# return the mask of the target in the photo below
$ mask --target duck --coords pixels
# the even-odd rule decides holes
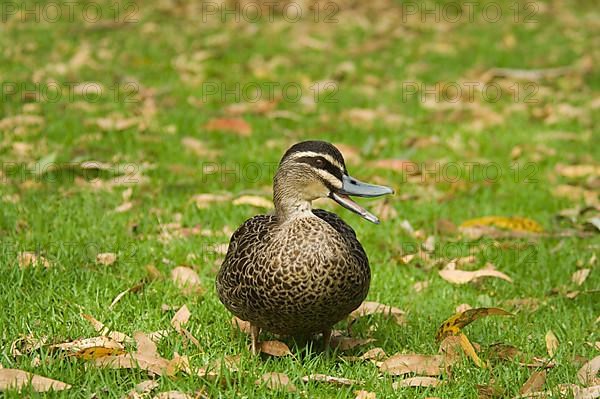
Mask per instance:
[[[263,331],[286,336],[312,336],[323,334],[324,349],[329,350],[332,327],[344,319],[364,301],[369,291],[371,274],[368,257],[354,230],[336,214],[322,209],[313,209],[312,202],[320,198],[328,198],[372,223],[379,224],[378,218],[349,197],[377,197],[394,193],[393,188],[362,182],[349,175],[341,152],[330,142],[311,140],[294,144],[285,153],[281,159],[273,180],[273,213],[254,216],[246,221],[232,234],[226,255],[216,277],[216,292],[223,305],[236,317],[250,324],[251,350],[256,355],[260,350],[259,334]]]

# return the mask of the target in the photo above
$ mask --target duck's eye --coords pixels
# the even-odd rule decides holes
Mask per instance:
[[[324,163],[323,159],[317,158],[315,162],[316,166],[321,167],[323,167],[325,163]]]

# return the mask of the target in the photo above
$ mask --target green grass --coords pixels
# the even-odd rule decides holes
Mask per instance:
[[[376,315],[359,321],[354,329],[356,336],[377,338],[375,343],[349,352],[356,355],[377,346],[391,353],[436,353],[435,331],[460,303],[513,309],[516,317],[483,319],[465,329],[469,338],[483,347],[499,342],[511,344],[532,355],[545,356],[545,333],[552,329],[560,341],[555,368],[549,371],[545,388],[554,389],[559,383],[576,383],[577,358],[597,356],[599,275],[596,265],[582,287],[576,287],[569,278],[598,251],[598,236],[498,241],[487,238],[475,242],[453,235],[438,235],[438,256],[448,260],[460,248],[461,256],[480,244],[487,250],[477,255],[478,266],[490,261],[515,281],[488,280],[476,285],[455,286],[441,279],[434,269],[402,264],[400,257],[420,242],[401,229],[403,219],[430,236],[440,218],[456,223],[485,215],[524,216],[535,220],[551,233],[565,228],[555,217],[560,210],[581,204],[550,194],[555,186],[573,181],[555,174],[556,163],[591,164],[600,159],[597,102],[599,92],[598,9],[583,1],[570,0],[559,3],[540,2],[534,23],[515,22],[510,2],[500,2],[504,16],[494,24],[481,17],[482,4],[475,8],[475,19],[454,23],[402,19],[402,2],[383,1],[378,5],[342,3],[337,23],[287,22],[277,14],[273,23],[222,22],[215,15],[202,22],[201,8],[180,2],[148,1],[138,4],[134,23],[102,26],[85,22],[78,6],[73,21],[22,20],[19,15],[0,25],[0,79],[3,83],[0,120],[29,112],[42,117],[44,124],[0,129],[0,293],[0,364],[6,368],[18,368],[73,384],[73,389],[52,395],[56,397],[122,397],[147,376],[143,371],[98,369],[78,359],[60,357],[46,349],[14,358],[10,344],[26,333],[56,343],[96,334],[79,313],[83,311],[127,334],[168,328],[173,312],[163,312],[160,304],[187,305],[193,313],[187,329],[201,342],[201,349],[189,345],[174,332],[158,344],[160,353],[170,359],[174,352],[188,356],[194,369],[227,355],[242,354],[242,372],[226,374],[217,382],[184,375],[158,378],[160,391],[179,390],[192,393],[204,387],[211,397],[294,397],[253,384],[264,372],[285,372],[306,397],[354,398],[357,388],[301,382],[302,375],[321,373],[361,380],[378,397],[477,397],[477,386],[494,382],[511,398],[532,372],[513,363],[500,363],[488,371],[465,361],[456,367],[447,384],[435,389],[409,388],[393,393],[390,376],[381,376],[374,365],[325,356],[318,349],[288,340],[296,357],[261,359],[249,355],[247,337],[231,334],[230,315],[215,296],[214,281],[222,256],[209,248],[229,241],[223,227],[232,230],[261,209],[222,202],[200,210],[191,199],[195,194],[219,192],[268,194],[273,168],[289,144],[314,137],[356,147],[362,161],[347,163],[351,173],[360,179],[394,186],[398,194],[390,200],[398,216],[375,226],[338,207],[334,208],[356,231],[370,259],[373,276],[369,299],[403,308],[408,314],[404,327]],[[536,82],[536,103],[515,102],[507,91],[498,102],[473,101],[476,110],[445,111],[426,107],[417,95],[404,99],[403,83],[415,81],[430,88],[437,82],[475,82],[479,73],[493,67],[532,69],[577,65],[589,57],[595,67],[555,79]],[[280,99],[276,108],[293,117],[272,118],[259,113],[242,116],[254,129],[250,137],[204,130],[207,120],[226,115],[224,107],[237,101],[213,96],[202,104],[203,82],[227,85],[276,82],[298,84],[309,98],[311,83],[336,78],[339,85],[332,102],[318,101],[316,107]],[[132,185],[132,210],[115,214],[126,186],[109,188],[116,166],[96,177],[105,187],[81,184],[84,172],[63,167],[86,159],[140,168],[147,180]],[[438,175],[438,180],[408,179],[400,173],[372,168],[370,161],[401,157],[432,167],[455,161],[463,174],[458,184]],[[184,296],[169,279],[170,270],[179,264],[193,267],[202,279],[205,292],[199,296]],[[137,117],[152,108],[143,98],[155,101],[145,129],[133,127],[120,131],[103,131],[92,121],[106,116]],[[160,242],[161,225],[174,221],[178,213],[184,226],[213,230],[214,237],[196,235]],[[108,306],[116,295],[146,277],[146,265],[153,264],[165,275],[137,293],[128,294],[110,311]],[[20,85],[38,93],[52,80],[66,87],[60,101],[31,101]],[[106,88],[98,101],[88,102],[67,89],[76,82],[99,82]],[[17,267],[17,254],[24,251],[38,252],[51,261],[51,269]],[[182,146],[181,139],[190,135],[220,153],[214,158],[199,157]],[[53,152],[62,169],[39,176],[26,173],[26,169]],[[207,59],[193,64],[192,81],[183,78],[175,59],[187,60],[205,50]],[[373,122],[353,122],[347,115],[350,108],[382,109]],[[540,303],[537,311],[510,308],[505,301],[532,297]],[[239,171],[232,174],[204,174],[201,166],[209,162]],[[108,268],[94,262],[98,252],[117,252],[118,261]],[[483,167],[493,164],[503,175],[486,182]],[[511,151],[515,146],[523,147],[517,177]],[[570,132],[582,139],[569,141],[552,138],[555,132]],[[127,96],[127,83],[133,81],[144,95]],[[90,50],[81,63],[68,63],[87,46]],[[478,162],[473,178],[467,177],[466,162]],[[353,62],[352,71],[339,75],[340,63]],[[493,124],[480,109],[496,112],[500,118]],[[416,294],[412,285],[427,280],[430,286]],[[420,147],[409,143],[433,137],[434,143]],[[575,288],[585,292],[570,300],[564,293]],[[30,150],[21,154],[13,143],[29,143]],[[112,2],[100,2],[108,17]],[[399,116],[401,123],[385,122],[389,116]],[[22,89],[10,95],[8,83]],[[38,367],[30,365],[37,355],[42,361]],[[578,112],[560,112],[568,104]],[[401,200],[404,194],[415,194],[415,199]],[[250,174],[255,164],[260,175]],[[313,41],[323,48],[303,44]]]

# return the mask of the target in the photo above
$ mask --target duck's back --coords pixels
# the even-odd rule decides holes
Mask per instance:
[[[219,297],[228,309],[237,316],[271,332],[298,335],[323,331],[344,318],[362,302],[367,294],[370,281],[370,271],[367,257],[352,228],[335,214],[322,210],[312,210],[316,217],[309,217],[279,224],[275,215],[260,215],[247,220],[232,236],[227,254],[217,278],[216,286]]]

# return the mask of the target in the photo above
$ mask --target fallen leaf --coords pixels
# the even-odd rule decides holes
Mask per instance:
[[[161,392],[152,397],[154,398],[152,399],[194,399],[194,397],[182,392],[178,391],[164,391],[166,392]]]
[[[470,309],[452,316],[443,322],[436,332],[436,339],[438,342],[450,335],[458,335],[461,333],[461,329],[478,319],[492,315],[513,315],[499,308],[476,308],[474,309]]]
[[[292,355],[292,354],[288,346],[284,343],[280,341],[273,340],[271,341],[263,341],[259,343],[260,349],[261,352],[272,356],[279,357],[283,356]]]
[[[355,310],[349,316],[350,320],[355,320],[358,318],[363,317],[374,314],[382,314],[388,316],[392,316],[398,324],[405,324],[405,312],[398,308],[392,306],[370,301],[365,301]]]
[[[146,284],[146,283],[145,279],[139,283],[121,292],[115,297],[107,309],[112,310],[115,305],[128,293],[132,292],[132,293],[140,291]]]
[[[25,354],[28,354],[41,348],[46,344],[47,338],[43,337],[40,338],[36,337],[32,334],[26,334],[28,335],[23,335],[11,343],[10,349],[10,353],[15,357],[21,356]]]
[[[186,305],[183,305],[176,313],[171,320],[171,324],[177,332],[181,332],[181,330],[182,326],[188,322],[191,315],[191,313],[187,307]]]
[[[136,353],[142,355],[153,357],[159,357],[157,347],[153,340],[146,334],[138,331],[134,333],[134,339],[136,343],[137,347]]]
[[[285,390],[289,392],[295,392],[297,389],[286,374],[274,372],[270,372],[263,375],[255,382],[256,385],[260,385],[265,384],[269,389],[276,390]]]
[[[189,150],[195,155],[203,159],[213,159],[217,157],[220,153],[220,151],[215,150],[207,148],[204,143],[197,139],[192,137],[185,137],[181,139],[181,143],[185,148]]]
[[[41,265],[46,268],[48,268],[51,266],[49,261],[44,257],[33,252],[22,252],[18,254],[17,262],[20,268],[26,268],[32,266],[36,266]]]
[[[118,206],[114,209],[114,212],[119,213],[123,213],[128,211],[132,209],[133,205],[133,203],[129,201],[127,201]]]
[[[580,389],[575,390],[575,395],[574,399],[595,399],[599,397],[600,397],[600,385],[596,385],[591,387]]]
[[[107,336],[101,336],[97,337],[80,339],[74,341],[52,345],[49,349],[54,349],[66,351],[74,356],[86,359],[90,359],[103,356],[116,355],[124,353],[124,346],[120,343]]]
[[[397,389],[403,387],[437,387],[444,382],[438,379],[439,378],[429,377],[418,376],[404,379],[397,381],[392,384],[393,389]]]
[[[530,356],[528,356],[517,348],[511,345],[500,343],[489,346],[487,353],[489,359],[495,359],[513,361],[517,362],[519,365],[534,368],[551,368],[555,366],[555,363],[548,359],[536,357],[531,357],[532,362],[527,361]]]
[[[216,118],[208,121],[204,127],[207,131],[221,131],[232,132],[238,135],[246,137],[250,136],[252,132],[251,126],[244,120],[240,118]]]
[[[98,253],[96,257],[96,262],[102,265],[107,266],[114,264],[117,258],[116,254],[112,253]]]
[[[231,322],[231,323],[233,327],[238,329],[242,332],[246,334],[251,334],[251,323],[240,319],[235,316],[233,316]]]
[[[344,351],[368,344],[376,340],[372,338],[361,339],[363,338],[357,338],[347,337],[336,335],[332,335],[331,340],[331,346],[341,351]]]
[[[94,363],[98,366],[103,367],[115,368],[138,369],[145,370],[157,375],[175,375],[181,368],[177,366],[181,363],[175,355],[172,361],[160,357],[157,351],[156,346],[148,336],[141,332],[136,332],[134,335],[137,345],[137,349],[136,353],[131,353],[115,356],[108,356],[95,359]]]
[[[354,392],[356,395],[355,399],[376,399],[376,395],[375,393],[363,390],[359,390]]]
[[[23,370],[3,368],[0,371],[0,391],[13,390],[21,391],[22,388],[30,386],[35,392],[59,391],[71,388],[72,386],[63,382],[30,373]]]
[[[540,371],[534,371],[528,379],[521,388],[519,392],[522,395],[527,395],[532,393],[541,391],[542,388],[545,383],[546,379],[546,373],[545,369]]]
[[[576,284],[580,286],[583,284],[588,277],[591,271],[591,269],[585,268],[577,271],[572,275],[571,280]]]
[[[195,271],[188,267],[182,266],[178,266],[171,270],[171,277],[177,286],[181,290],[183,294],[188,295],[201,293],[202,289],[200,285],[200,278]]]
[[[556,172],[564,177],[573,178],[580,178],[588,176],[600,176],[600,165],[583,164],[575,165],[567,165],[558,163],[555,167]]]
[[[363,382],[346,378],[340,377],[331,376],[322,374],[313,374],[302,377],[302,380],[307,383],[312,381],[319,382],[329,383],[337,385],[344,385],[348,386],[357,385],[362,385]]]
[[[550,330],[546,333],[545,338],[545,340],[547,352],[550,357],[554,357],[555,354],[559,346],[559,342],[556,336],[552,330]]]
[[[233,205],[239,206],[240,205],[250,205],[255,207],[269,209],[273,208],[273,203],[269,200],[263,197],[252,195],[243,195],[232,201]]]
[[[362,360],[382,360],[386,358],[387,356],[386,352],[381,348],[377,347],[372,349],[371,349],[359,357]]]
[[[112,331],[101,322],[96,319],[92,316],[88,314],[81,314],[82,317],[87,320],[98,333],[104,336],[107,336],[120,343],[126,342],[129,343],[133,342],[133,339],[125,334],[117,331]]]
[[[133,393],[136,393],[140,395],[146,395],[148,394],[159,387],[159,383],[157,381],[153,380],[145,380],[135,385],[134,390],[130,391],[129,398],[133,399],[136,398]]]
[[[588,362],[583,365],[577,373],[577,377],[579,381],[582,385],[589,386],[596,385],[600,384],[600,380],[597,376],[600,369],[600,356],[597,356]]]
[[[455,263],[451,262],[443,269],[438,272],[443,279],[451,283],[458,284],[465,284],[480,278],[487,277],[492,277],[499,278],[512,283],[512,279],[504,273],[497,271],[493,265],[489,263],[483,268],[475,271],[470,271],[458,270]]]
[[[441,374],[444,363],[444,357],[440,355],[402,354],[396,354],[383,362],[380,366],[380,370],[387,372],[392,375],[402,375],[412,373],[430,376],[437,376]]]
[[[413,285],[413,289],[418,293],[421,292],[426,289],[429,285],[429,281],[421,281],[419,282],[418,282]]]
[[[205,209],[214,203],[220,203],[231,200],[231,194],[223,194],[205,193],[197,194],[192,197],[192,201],[194,201],[198,209]],[[211,173],[215,173],[219,171],[214,171]],[[209,173],[205,171],[206,174],[211,174]]]
[[[464,228],[480,226],[493,226],[514,231],[539,233],[543,232],[543,228],[535,221],[527,218],[519,217],[489,216],[467,220],[459,226]]]

